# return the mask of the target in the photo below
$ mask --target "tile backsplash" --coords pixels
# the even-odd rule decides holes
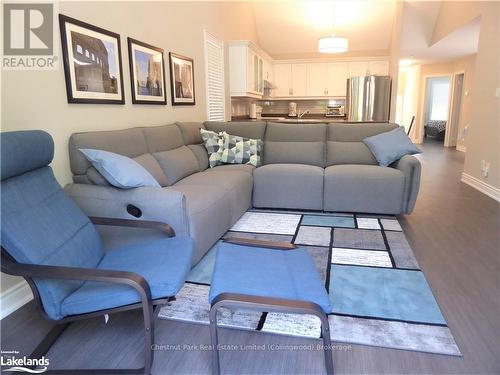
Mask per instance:
[[[288,106],[290,102],[297,102],[297,107],[300,112],[308,110],[310,114],[318,114],[323,115],[329,103],[332,104],[345,105],[345,99],[326,99],[304,100],[260,100],[248,98],[232,98],[231,103],[231,112],[232,116],[249,116],[249,108],[250,104],[254,103],[258,106],[262,107],[262,115],[267,115],[288,114]]]

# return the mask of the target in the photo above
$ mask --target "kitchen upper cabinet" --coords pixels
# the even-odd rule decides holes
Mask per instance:
[[[228,44],[229,64],[230,90],[232,96],[237,96],[258,98],[262,97],[264,90],[264,60],[263,53],[254,45],[250,42],[246,41],[240,41],[238,42],[231,42]]]
[[[348,64],[343,62],[337,63],[327,63],[327,89],[326,96],[346,96],[346,91],[348,75]]]
[[[315,97],[328,95],[328,79],[327,81],[328,73],[328,63],[311,63],[307,65],[307,96],[313,96]]]
[[[291,64],[275,64],[274,69],[274,83],[276,87],[274,95],[278,97],[283,97],[292,96],[292,68]]]
[[[388,61],[358,61],[354,62],[348,62],[348,76],[351,77],[355,76],[378,75],[382,75],[384,76],[389,75],[389,65]]]
[[[291,69],[292,78],[291,76],[292,87],[292,96],[299,97],[307,96],[307,64],[292,64]]]
[[[348,77],[347,68],[347,63],[311,63],[307,65],[307,96],[316,97],[346,96],[346,82]]]
[[[307,97],[307,64],[280,64],[275,64],[274,75],[274,82],[276,87],[274,96],[278,97]]]
[[[348,65],[348,77],[362,76],[366,76],[368,72],[368,62],[366,61],[357,61],[355,62],[349,62]]]
[[[370,76],[371,75],[380,75],[385,76],[389,75],[389,62],[387,61],[370,61],[368,64],[368,68]]]

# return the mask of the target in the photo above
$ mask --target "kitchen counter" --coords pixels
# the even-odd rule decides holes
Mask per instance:
[[[349,121],[344,117],[327,117],[319,115],[306,115],[299,119],[297,118],[289,117],[285,115],[278,115],[276,116],[266,116],[263,118],[255,119],[251,119],[247,116],[233,116],[231,120],[234,121],[247,121],[251,122],[260,121],[270,121],[280,123],[312,124],[325,123],[342,123],[346,124],[365,123],[374,123],[389,122],[387,121]]]

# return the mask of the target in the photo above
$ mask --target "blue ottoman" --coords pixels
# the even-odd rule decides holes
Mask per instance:
[[[324,343],[325,365],[328,374],[333,374],[333,365],[329,327],[327,315],[332,309],[327,292],[311,258],[305,249],[299,248],[292,250],[281,250],[240,245],[228,243],[219,243],[217,251],[217,255],[212,280],[209,299],[211,305],[210,314],[210,326],[213,350],[213,373],[220,374],[220,368],[218,346],[217,323],[217,312],[219,308],[242,308],[260,311],[316,315],[321,321],[321,330]]]

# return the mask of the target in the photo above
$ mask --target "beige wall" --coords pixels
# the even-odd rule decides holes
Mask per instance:
[[[193,121],[202,121],[206,119],[205,80],[203,33],[204,28],[223,41],[243,39],[257,41],[252,6],[246,2],[61,2],[59,8],[61,13],[117,33],[121,36],[122,59],[126,105],[107,105],[67,104],[63,67],[56,71],[2,71],[2,130],[44,129],[55,139],[55,156],[53,167],[58,181],[63,185],[71,181],[67,145],[70,133],[82,131],[118,129],[129,127],[167,124],[178,120]],[[166,60],[166,77],[168,106],[148,105],[131,105],[131,99],[127,40],[128,36],[164,49]],[[171,106],[168,60],[168,51],[174,52],[194,58],[196,106]],[[19,279],[7,277],[2,273],[2,292],[16,284]],[[230,115],[230,100],[228,95],[226,109]],[[55,40],[60,43],[59,30]],[[228,80],[226,76],[226,84],[228,93]]]
[[[436,42],[457,28],[480,15],[480,31],[478,49],[475,61],[475,69],[470,112],[470,129],[466,139],[467,150],[464,169],[464,173],[478,179],[496,189],[500,189],[500,105],[498,95],[500,87],[500,3],[496,1],[487,2],[470,1],[466,2],[443,2],[433,35],[432,41]],[[488,177],[483,177],[480,170],[481,159],[490,163],[490,172]]]
[[[390,44],[390,57],[389,66],[390,72],[389,74],[392,78],[392,88],[390,106],[390,121],[394,122],[396,117],[397,100],[399,73],[399,65],[401,45],[401,35],[403,24],[402,25],[403,17],[403,12],[405,4],[403,1],[398,1],[396,7],[395,15],[393,25]]]
[[[71,181],[67,148],[67,142],[71,133],[81,131],[116,129],[135,126],[160,125],[179,120],[201,121],[206,119],[203,29],[223,40],[248,39],[255,41],[256,35],[251,4],[243,2],[61,2],[60,13],[64,14],[120,34],[121,40],[125,98],[126,105],[67,104],[64,75],[62,65],[58,71],[4,71],[2,79],[2,130],[41,129],[48,131],[54,138],[56,145],[56,153],[53,167],[57,178],[62,185]],[[165,49],[168,106],[146,105],[131,105],[131,99],[127,40],[128,36]],[[171,106],[168,59],[168,51],[174,52],[194,58],[196,106]],[[61,43],[58,34],[56,42]]]
[[[410,136],[414,142],[418,139],[414,135],[417,134],[416,130],[419,119],[418,114],[419,94],[421,67],[420,65],[416,65],[412,66],[404,67],[399,68],[398,85],[396,107],[395,122],[405,127],[406,131],[408,131],[410,126],[412,117],[415,116],[414,124],[413,124],[410,135]]]
[[[469,132],[472,126],[471,117],[472,104],[474,93],[475,61],[476,55],[472,55],[460,59],[444,63],[428,64],[421,65],[419,91],[418,100],[418,112],[414,136],[414,139],[421,141],[423,137],[424,117],[425,104],[426,78],[434,76],[450,76],[452,80],[455,73],[464,73],[464,79],[463,92],[458,130],[457,145],[467,147],[467,139],[463,137],[464,133],[464,129],[467,125]],[[464,95],[466,91],[469,95]]]

